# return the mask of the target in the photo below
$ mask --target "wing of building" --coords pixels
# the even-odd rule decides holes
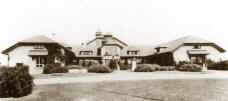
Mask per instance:
[[[40,68],[44,67],[47,61],[47,56],[49,55],[49,51],[48,50],[45,46],[49,45],[50,46],[54,46],[59,49],[65,54],[69,54],[68,53],[72,55],[72,57],[75,57],[73,51],[72,53],[71,48],[69,45],[62,43],[57,42],[43,35],[37,35],[39,36],[32,37],[21,41],[8,48],[2,52],[3,54],[8,55],[8,64],[9,66],[22,65],[28,65],[31,69],[36,68]],[[65,61],[64,64],[66,63],[69,64],[73,62],[69,61]],[[54,60],[52,61],[56,61],[58,60]]]
[[[214,43],[197,37],[191,36],[189,36],[172,41],[165,43],[153,46],[135,46],[129,45],[115,37],[109,34],[104,34],[103,36],[102,32],[96,32],[95,37],[95,38],[85,44],[78,46],[73,46],[73,50],[76,55],[76,59],[77,65],[81,60],[82,62],[89,61],[94,61],[99,62],[104,64],[108,64],[111,59],[123,60],[127,63],[130,64],[133,59],[137,59],[137,63],[156,63],[162,65],[173,65],[173,63],[181,61],[201,62],[205,62],[206,59],[211,59],[217,62],[220,58],[219,54],[225,52],[225,50]]]
[[[211,59],[217,61],[220,59],[219,54],[225,52],[225,50],[213,42],[209,41],[193,36],[189,36],[172,41],[165,43],[153,46],[139,46],[129,45],[123,41],[110,34],[104,34],[101,32],[96,32],[95,38],[88,42],[81,45],[75,45],[71,46],[65,43],[55,41],[43,35],[36,36],[19,42],[5,50],[1,53],[8,55],[9,66],[13,66],[19,64],[25,64],[31,67],[43,67],[46,63],[46,58],[49,54],[48,50],[43,46],[48,45],[56,45],[67,53],[71,53],[72,57],[73,58],[67,59],[71,61],[66,64],[77,64],[86,62],[93,61],[98,63],[107,64],[113,59],[124,61],[125,63],[130,64],[133,59],[137,59],[137,63],[156,63],[162,65],[172,65],[176,62],[183,61],[199,62],[203,63],[207,59]]]

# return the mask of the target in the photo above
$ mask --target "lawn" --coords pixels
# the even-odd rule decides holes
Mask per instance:
[[[6,101],[227,101],[228,97],[228,79],[186,79],[188,80],[180,79],[173,79],[171,80],[149,80],[127,81],[118,81],[106,82],[84,83],[60,84],[46,85],[42,85],[36,86],[32,94],[28,96],[20,98],[11,98]]]

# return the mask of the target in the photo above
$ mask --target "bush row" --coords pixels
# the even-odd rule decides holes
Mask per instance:
[[[195,72],[201,72],[203,67],[202,66],[198,64],[194,64],[188,61],[179,61],[179,62],[176,66],[177,70],[182,71]]]
[[[99,64],[98,63],[94,61],[86,61],[80,60],[78,65],[84,67],[89,67],[95,65]]]
[[[135,70],[133,71],[136,72],[147,72],[162,71],[171,71],[175,70],[175,67],[173,66],[162,66],[155,64],[138,64]]]
[[[0,70],[0,97],[19,97],[27,95],[31,93],[33,88],[33,78],[29,73],[29,67],[27,66],[20,66],[16,67],[1,67]]]
[[[228,70],[228,61],[220,61],[218,62],[214,62],[208,63],[208,69],[217,70]]]
[[[196,72],[201,72],[202,70],[202,66],[197,64],[185,64],[181,65],[178,69],[179,71],[183,71]]]
[[[66,67],[64,67],[59,64],[49,64],[45,65],[45,66],[43,70],[43,74],[47,74],[56,73],[68,73],[68,68]]]
[[[98,66],[94,66],[87,69],[88,72],[95,73],[109,73],[113,72],[112,68],[111,70],[110,67],[103,65],[96,65]]]

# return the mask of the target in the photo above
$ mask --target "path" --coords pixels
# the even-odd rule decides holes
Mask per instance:
[[[196,78],[194,79],[211,78],[215,78],[228,79],[228,71],[209,71],[201,73],[191,72],[181,72],[177,71],[161,72],[137,73],[133,72],[119,71],[115,71],[114,73],[110,73],[98,75],[91,76],[77,77],[70,77],[58,78],[40,79],[34,79],[34,83],[37,85],[46,84],[67,83],[71,83],[86,82],[94,82],[107,81],[126,80],[144,80],[163,79],[191,79]]]

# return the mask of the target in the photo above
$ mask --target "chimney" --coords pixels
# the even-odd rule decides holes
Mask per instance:
[[[104,36],[105,41],[107,42],[111,40],[112,36],[111,34],[107,32]]]
[[[100,37],[102,36],[102,32],[101,31],[97,31],[95,35],[97,37],[95,38]]]

